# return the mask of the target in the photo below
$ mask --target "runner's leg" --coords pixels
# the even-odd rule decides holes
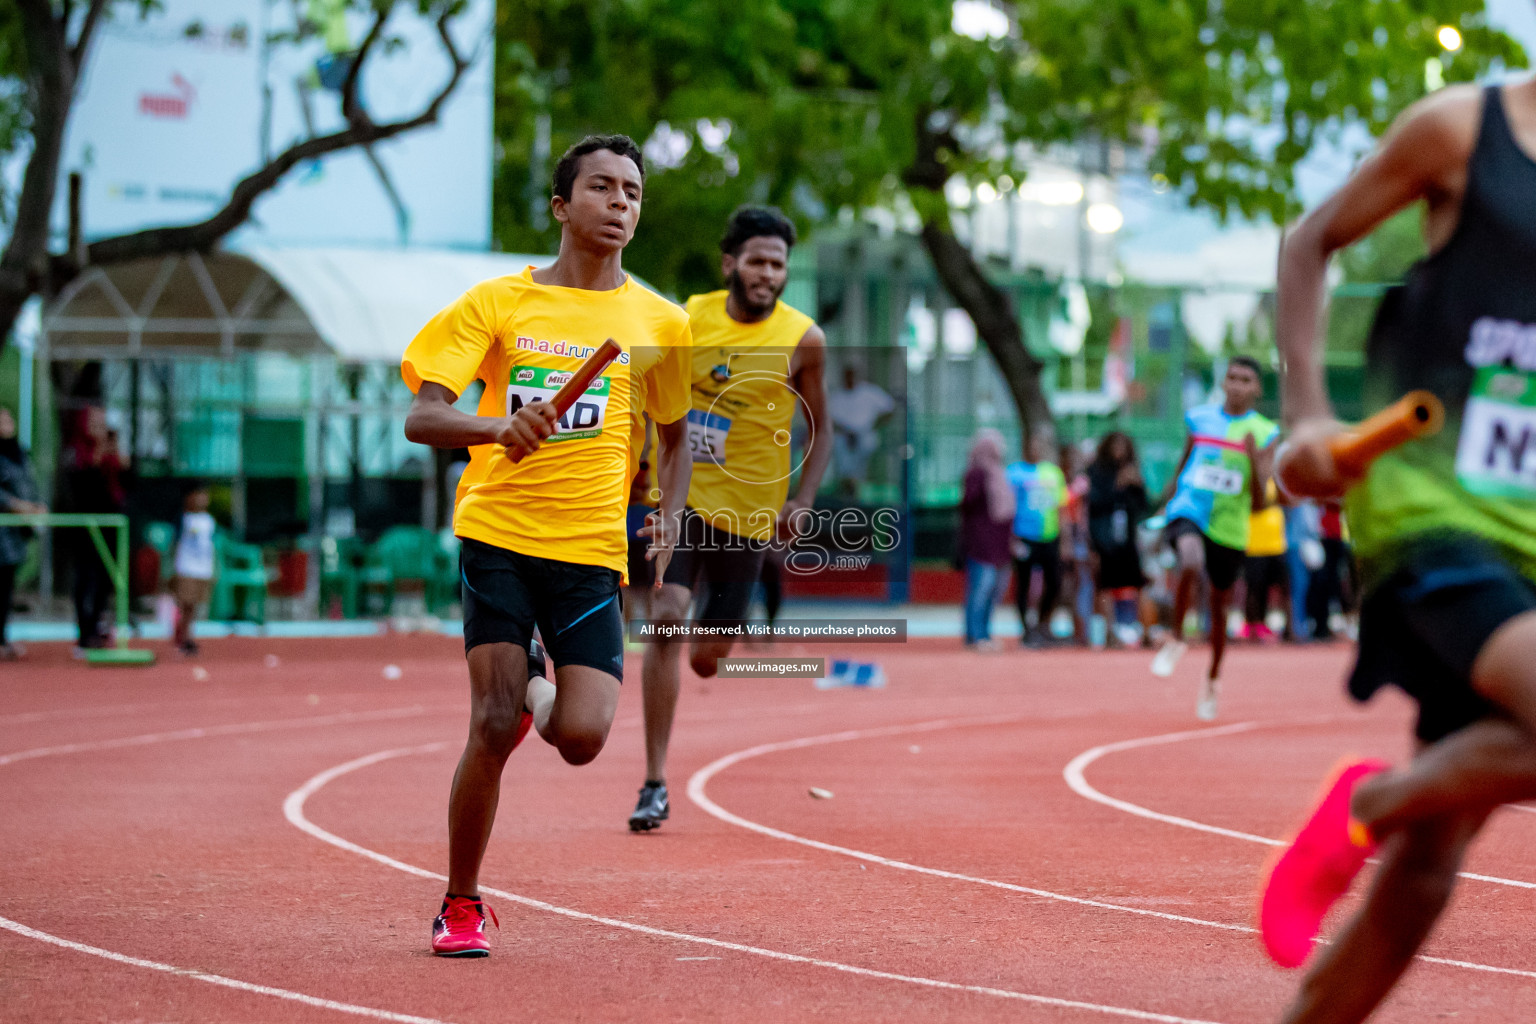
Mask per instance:
[[[498,805],[502,770],[513,746],[523,710],[527,676],[527,652],[515,643],[489,643],[476,645],[468,653],[472,700],[469,736],[452,784],[449,808],[449,893],[465,896],[478,896],[478,875]]]
[[[1383,848],[1381,866],[1359,911],[1332,943],[1322,948],[1297,997],[1282,1019],[1283,1024],[1359,1024],[1372,1012],[1404,972],[1449,899],[1465,851],[1485,819],[1487,812],[1465,812],[1419,821],[1393,836]]]
[[[680,653],[686,643],[682,640],[655,638],[645,645],[642,666],[642,689],[647,770],[646,780],[664,782],[670,737],[680,690]],[[681,625],[687,623],[691,592],[687,587],[666,583],[661,589],[650,593],[651,619],[659,625]]]

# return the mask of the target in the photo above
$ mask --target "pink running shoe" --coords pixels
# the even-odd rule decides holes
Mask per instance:
[[[524,710],[521,714],[518,725],[515,732],[512,747],[515,750],[521,743],[527,735],[533,723],[533,716],[531,712]]]
[[[499,923],[493,910],[481,901],[459,896],[451,896],[444,899],[441,912],[433,922],[432,950],[438,956],[468,958],[489,956],[490,948],[484,930],[487,917],[499,928]]]
[[[1388,769],[1388,764],[1374,759],[1342,764],[1311,815],[1269,871],[1260,909],[1260,932],[1267,952],[1276,963],[1287,968],[1299,967],[1308,957],[1325,914],[1344,894],[1377,845],[1349,815],[1351,791],[1364,778]]]

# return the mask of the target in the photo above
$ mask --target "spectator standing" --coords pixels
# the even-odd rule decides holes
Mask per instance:
[[[860,380],[858,371],[853,365],[845,365],[842,388],[832,391],[827,398],[827,409],[834,428],[834,459],[839,491],[847,497],[857,499],[860,487],[866,478],[868,458],[879,448],[878,426],[896,407],[895,400],[875,383]]]
[[[121,479],[122,465],[111,439],[104,411],[99,407],[89,407],[81,415],[75,437],[61,450],[59,479],[62,511],[92,514],[121,513],[126,505]],[[77,655],[83,655],[83,651],[106,646],[109,641],[103,624],[113,593],[112,580],[89,534],[83,530],[70,530],[69,535],[75,574],[73,592],[79,638]]]
[[[194,484],[184,500],[184,509],[174,556],[174,574],[171,585],[177,608],[173,642],[183,655],[195,656],[199,648],[191,636],[200,607],[208,601],[215,571],[214,520],[208,511],[210,494],[206,484]]]
[[[1271,479],[1266,489],[1264,507],[1251,513],[1249,519],[1249,534],[1244,565],[1245,595],[1245,622],[1240,638],[1266,643],[1275,642],[1278,638],[1265,621],[1271,602],[1272,591],[1279,589],[1289,610],[1289,580],[1285,557],[1287,549],[1284,508],[1279,504],[1277,487]],[[1288,613],[1285,631],[1286,639],[1294,639],[1292,622]]]
[[[47,512],[46,506],[38,501],[39,491],[28,457],[20,446],[16,421],[10,409],[0,406],[0,511],[17,514],[31,514]],[[17,570],[25,558],[31,535],[29,527],[0,527],[0,661],[18,660],[25,652],[20,646],[9,642],[8,621],[12,608]]]
[[[971,447],[963,480],[960,511],[959,562],[966,575],[965,622],[965,645],[987,649],[996,647],[990,633],[991,613],[1007,584],[1011,553],[1010,545],[1016,508],[1015,496],[1004,463],[1004,440],[997,430],[983,429],[976,436]]]
[[[1015,595],[1026,646],[1040,646],[1047,641],[1050,620],[1060,594],[1062,571],[1060,544],[1060,512],[1068,497],[1066,482],[1060,467],[1050,460],[1055,438],[1047,431],[1037,429],[1025,444],[1025,459],[1008,466],[1007,476],[1015,497],[1016,508],[1011,542],[1015,573]],[[1027,616],[1034,569],[1041,571],[1042,589],[1034,627],[1029,625]]]
[[[1113,602],[1113,636],[1120,645],[1131,646],[1138,640],[1140,593],[1147,583],[1137,542],[1137,525],[1149,515],[1149,501],[1132,438],[1121,431],[1111,431],[1101,439],[1094,459],[1088,469],[1088,530],[1095,568],[1096,586],[1100,597]]]
[[[1358,591],[1355,562],[1351,551],[1341,507],[1336,502],[1322,505],[1319,527],[1323,559],[1310,578],[1308,593],[1308,617],[1311,621],[1312,637],[1320,641],[1329,641],[1335,638],[1330,622],[1333,606],[1337,604],[1339,611],[1347,616],[1354,610],[1354,598]]]

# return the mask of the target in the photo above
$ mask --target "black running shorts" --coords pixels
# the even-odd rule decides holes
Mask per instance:
[[[741,623],[746,617],[755,586],[760,578],[767,548],[766,542],[743,538],[715,527],[693,509],[685,509],[681,537],[664,577],[664,582],[690,588],[698,605],[695,616],[697,621]],[[643,577],[637,572],[637,561],[632,556],[630,586],[650,586],[654,581],[653,562],[643,562]]]
[[[535,626],[555,668],[574,664],[595,668],[623,680],[623,627],[619,596],[620,573],[610,568],[561,561],[523,554],[466,538],[461,547],[465,651],[482,644],[505,642],[528,648]]]
[[[1164,540],[1176,553],[1179,537],[1189,534],[1198,534],[1203,542],[1206,574],[1212,586],[1219,591],[1232,589],[1242,570],[1246,555],[1243,550],[1227,547],[1211,540],[1193,521],[1186,518],[1176,518],[1164,530]]]
[[[1358,660],[1347,686],[1352,696],[1364,702],[1384,685],[1395,684],[1415,699],[1420,709],[1415,735],[1429,744],[1498,711],[1472,688],[1471,673],[1477,657],[1493,633],[1516,616],[1536,610],[1536,588],[1488,543],[1468,535],[1446,534],[1423,539],[1407,551],[1398,569],[1369,592],[1361,606]]]

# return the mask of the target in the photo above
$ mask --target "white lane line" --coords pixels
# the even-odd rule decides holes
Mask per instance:
[[[43,932],[0,916],[0,927],[28,938],[127,965],[166,973],[232,989],[296,1002],[318,1008],[404,1024],[446,1024],[440,1020],[389,1011],[326,999],[284,989],[242,981],[219,975],[124,955]]]
[[[1073,791],[1088,799],[1133,815],[1189,829],[1274,847],[1286,845],[1282,840],[1219,827],[1190,819],[1161,813],[1140,805],[1108,796],[1088,783],[1084,773],[1089,766],[1107,754],[1201,738],[1209,738],[1251,731],[1262,728],[1316,724],[1333,720],[1338,716],[1323,718],[1279,721],[1266,723],[1251,722],[1137,738],[1094,747],[1073,758],[1063,770],[1063,777]],[[1536,889],[1536,883],[1470,872],[1460,872],[1458,877],[1499,885],[1523,889]]]
[[[1062,902],[1238,932],[1252,932],[1256,930],[1242,925],[1207,920],[1137,907],[1132,907],[918,865],[812,839],[778,829],[741,817],[715,803],[707,794],[706,786],[718,773],[743,761],[767,754],[829,744],[973,726],[1012,724],[1032,718],[1029,714],[936,720],[923,723],[850,731],[763,744],[727,755],[703,767],[690,778],[687,789],[688,797],[706,812],[727,823],[774,838],[892,868],[953,880],[988,886]]]
[[[931,989],[990,996],[1009,1000],[1166,1024],[1213,1024],[1208,1022],[1166,1014],[1060,998],[985,986],[971,985],[881,971],[759,947],[641,925],[632,922],[585,913],[483,885],[481,891],[530,908],[640,934],[758,956],[778,961],[814,966],[860,977],[905,983]],[[446,883],[446,876],[395,859],[342,838],[312,823],[304,814],[304,804],[310,796],[340,776],[394,758],[439,751],[450,745],[446,742],[386,750],[341,764],[311,778],[287,797],[282,808],[288,821],[304,832],[331,845],[414,876]]]
[[[407,707],[361,712],[350,712],[300,718],[193,728],[95,741],[91,741],[36,748],[0,755],[0,767],[23,761],[44,757],[147,745],[166,742],[266,732],[284,729],[311,728],[352,723],[410,718],[448,709],[446,705],[436,708],[415,705]]]
[[[740,817],[715,803],[704,790],[710,780],[721,771],[750,758],[776,752],[826,744],[954,728],[1015,723],[1035,716],[1014,715],[979,718],[938,720],[919,724],[851,731],[759,745],[723,757],[699,770],[688,782],[688,794],[695,804],[721,820],[768,836],[892,868],[1030,894],[1064,902],[1236,932],[1257,934],[1256,928],[1104,902],[912,864],[803,837]],[[1424,955],[1419,956],[1420,961],[1490,973],[1536,979],[1536,972]],[[1193,736],[1243,732],[1261,727],[1261,722],[1230,725],[1168,735],[1181,738]],[[1263,838],[1190,821],[1189,825],[1228,836],[1263,840]],[[1275,724],[1312,724],[1337,718],[1330,717]],[[1158,820],[1185,821],[1148,812]]]

